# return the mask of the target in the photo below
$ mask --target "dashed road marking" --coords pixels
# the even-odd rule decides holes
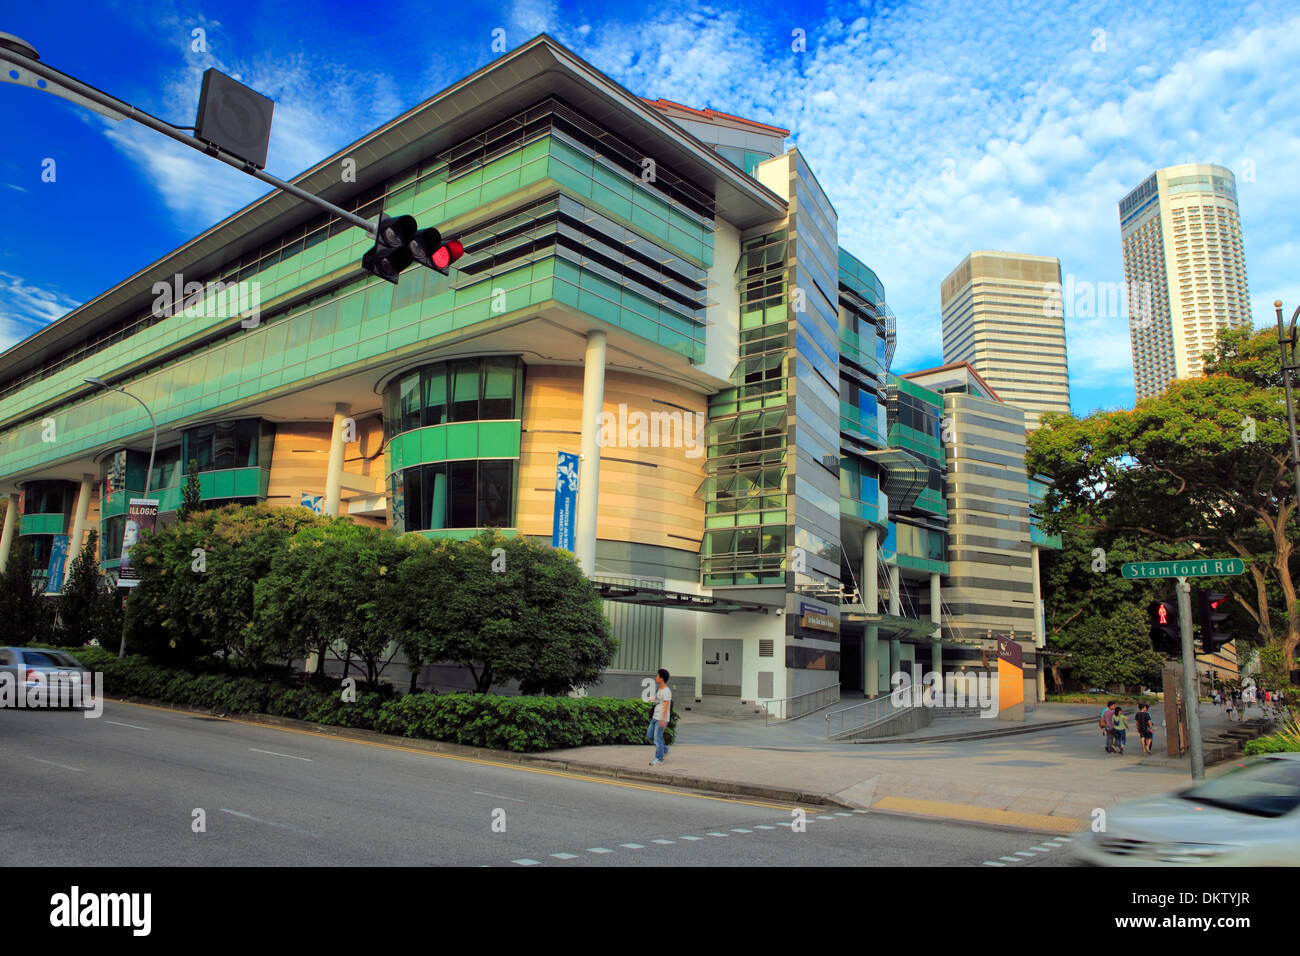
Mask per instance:
[[[639,844],[635,843],[625,843],[619,845],[622,847],[628,849],[637,850],[645,848],[644,845]]]
[[[605,854],[615,852],[612,850],[601,847],[597,847],[593,848],[588,848],[587,852],[593,854]]]
[[[512,862],[518,865],[525,866],[540,865],[540,861],[527,858],[513,860]]]
[[[576,854],[566,853],[554,853],[549,855],[556,859],[567,860],[577,858]]]

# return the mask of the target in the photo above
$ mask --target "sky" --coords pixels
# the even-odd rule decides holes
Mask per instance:
[[[1236,174],[1254,323],[1274,323],[1273,300],[1300,306],[1300,86],[1293,79],[1300,52],[1300,2],[989,2],[811,3],[798,0],[714,4],[519,0],[503,4],[203,2],[43,3],[9,7],[0,27],[33,45],[46,63],[177,125],[193,124],[203,70],[216,66],[276,101],[267,172],[288,179],[501,55],[493,39],[512,49],[543,31],[635,93],[723,111],[789,129],[838,213],[840,244],[878,272],[898,321],[897,373],[941,363],[939,283],[970,251],[985,248],[1059,257],[1066,284],[1123,282],[1117,202],[1158,167],[1190,162],[1220,163]],[[0,350],[143,268],[262,194],[262,184],[135,123],[116,122],[45,93],[5,83],[0,97]],[[1127,317],[1066,305],[1067,348],[1074,414],[1133,406],[1134,391]]]

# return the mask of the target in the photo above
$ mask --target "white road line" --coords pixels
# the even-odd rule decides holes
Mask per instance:
[[[1041,844],[1029,849],[1038,850],[1043,852],[1047,852],[1053,849],[1057,848],[1057,845],[1050,844],[1044,845]]]
[[[52,761],[29,756],[28,759],[45,764],[76,772],[83,772],[81,768],[77,768]]]
[[[687,841],[699,841],[703,839],[702,837],[691,835],[686,836],[682,836],[681,839]]]
[[[865,809],[856,809],[851,812],[857,814],[864,814],[870,812]]]
[[[653,842],[660,845],[667,845],[675,843],[675,841],[666,839],[655,839]]]
[[[755,825],[755,829],[766,830],[774,830],[775,828],[774,826],[766,825]]]
[[[477,791],[472,792],[477,795],[483,795],[496,798],[497,799],[511,800],[517,802],[529,802],[520,798],[516,798],[512,797],[485,792]]]
[[[576,854],[566,853],[554,853],[549,855],[555,858],[563,860],[568,860],[577,858]]]
[[[1031,858],[1036,855],[1035,853],[1023,851],[1016,851],[1015,855],[1020,857]]]
[[[726,838],[729,834],[713,831],[706,835],[719,838]]]
[[[834,816],[845,817],[851,816],[851,814],[847,812],[836,812]]]
[[[606,848],[600,847],[596,847],[594,848],[588,848],[586,852],[594,854],[605,854],[614,852],[615,851]]]
[[[639,844],[635,843],[625,843],[619,845],[623,848],[638,850],[644,848],[644,845]]]
[[[109,720],[105,720],[104,723],[124,727],[135,729],[148,731],[150,728],[137,725]]]
[[[540,861],[527,858],[513,860],[512,862],[518,865],[525,866],[539,865]]]
[[[739,833],[747,834],[752,832],[752,830],[741,828],[732,828],[732,832]]]
[[[277,828],[291,831],[310,836],[314,838],[319,836],[315,833],[290,824],[280,823],[259,818],[250,814],[223,808],[222,808],[220,812],[243,819]]]
[[[1005,864],[1000,862],[992,861],[984,861],[984,865],[999,867],[1005,866]]]
[[[1018,857],[1003,856],[998,858],[1005,861],[1017,863],[1021,861]]]
[[[816,819],[825,820],[833,820],[835,817],[828,815],[819,815]]]
[[[1058,837],[1058,840],[1064,842],[1072,842],[1074,838],[1064,837]]]
[[[249,748],[250,751],[292,759],[296,759],[307,762],[312,762],[312,758],[309,758],[269,751],[256,748]]]

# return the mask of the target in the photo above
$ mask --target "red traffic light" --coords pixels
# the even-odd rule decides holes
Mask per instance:
[[[1158,623],[1162,625],[1168,624],[1168,605],[1162,603],[1158,605]]]
[[[436,249],[430,257],[431,267],[444,275],[448,275],[450,267],[464,254],[464,248],[461,242],[457,240],[450,240]]]

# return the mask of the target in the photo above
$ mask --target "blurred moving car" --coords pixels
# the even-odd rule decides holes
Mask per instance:
[[[90,672],[73,657],[64,651],[21,647],[0,647],[0,674],[10,674],[11,688],[5,695],[10,707],[25,706],[39,688],[40,697],[49,708],[62,706],[86,708],[88,705],[83,695],[93,692]],[[20,704],[16,698],[20,693],[23,699]]]
[[[1122,803],[1106,811],[1104,832],[1094,832],[1075,842],[1075,854],[1085,862],[1105,866],[1300,866],[1300,753],[1278,753],[1240,760],[1234,769],[1176,793]]]

